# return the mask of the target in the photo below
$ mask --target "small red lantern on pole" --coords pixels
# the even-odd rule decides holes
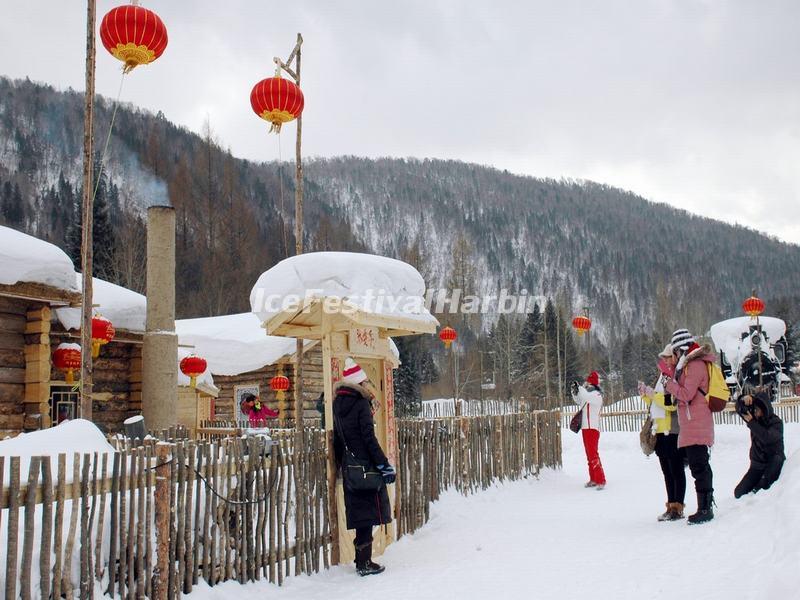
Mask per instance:
[[[576,316],[572,321],[573,328],[577,331],[579,336],[581,336],[590,330],[592,324],[591,320],[586,316]]]
[[[285,393],[290,387],[290,379],[281,373],[280,373],[270,379],[270,389],[275,392],[279,401],[283,401],[285,398]]]
[[[270,131],[280,132],[281,125],[295,119],[302,113],[304,106],[304,97],[302,91],[294,82],[281,78],[278,73],[275,77],[265,79],[257,83],[252,90],[250,98],[252,108],[258,116],[272,124]]]
[[[115,7],[105,15],[100,26],[100,38],[105,48],[116,58],[125,63],[123,70],[126,74],[139,65],[148,64],[154,61],[161,56],[167,45],[168,39],[166,27],[156,13],[134,4]]]
[[[74,384],[74,371],[81,369],[81,349],[80,345],[73,343],[61,343],[56,349],[53,354],[53,364],[59,370],[65,372],[65,382],[68,384]]]
[[[446,326],[440,330],[439,335],[440,340],[444,343],[446,348],[450,349],[452,343],[456,340],[458,336],[456,331],[452,327]]]
[[[180,365],[180,369],[182,373],[190,378],[190,386],[195,389],[196,386],[196,378],[204,373],[207,368],[207,361],[203,358],[193,354],[181,359]]]
[[[756,296],[754,291],[753,295],[745,300],[742,305],[743,311],[752,318],[756,318],[762,314],[765,308],[765,302]]]
[[[104,317],[97,315],[92,318],[92,357],[96,359],[99,355],[101,347],[114,339],[115,335],[115,330],[112,323]]]

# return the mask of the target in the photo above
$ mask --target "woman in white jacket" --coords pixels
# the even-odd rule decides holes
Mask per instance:
[[[574,381],[572,385],[572,400],[582,408],[582,422],[581,431],[588,464],[589,480],[584,487],[600,490],[604,489],[606,481],[598,450],[600,433],[600,413],[603,403],[602,393],[599,384],[599,377],[597,371],[592,371],[586,379],[585,385],[580,385]]]

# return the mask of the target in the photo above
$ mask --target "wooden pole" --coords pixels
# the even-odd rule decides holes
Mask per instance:
[[[166,600],[168,596],[169,560],[170,499],[171,477],[168,465],[170,454],[170,446],[165,443],[158,443],[155,450],[156,458],[156,479],[154,499],[154,515],[156,539],[156,563],[152,579],[152,597],[156,600]]]
[[[84,148],[82,222],[81,268],[83,275],[82,289],[81,364],[81,418],[92,421],[92,369],[91,336],[92,306],[93,216],[93,107],[95,70],[95,0],[87,0],[86,70],[85,110],[84,115]]]

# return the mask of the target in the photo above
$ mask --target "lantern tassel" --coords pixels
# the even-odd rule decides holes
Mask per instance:
[[[190,375],[190,387],[194,389],[196,386],[196,376],[192,375],[191,377]]]
[[[65,379],[65,383],[70,385],[74,383],[74,378],[73,371],[74,370],[70,369],[66,371]]]

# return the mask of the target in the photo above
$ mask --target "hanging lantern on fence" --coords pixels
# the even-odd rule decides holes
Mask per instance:
[[[572,321],[573,328],[577,331],[579,336],[581,336],[590,330],[592,323],[590,319],[586,316],[576,316]]]
[[[282,402],[285,398],[285,393],[290,387],[290,379],[281,373],[271,378],[269,384],[272,391],[276,392],[277,399]]]
[[[100,38],[105,48],[115,57],[125,63],[123,70],[126,74],[139,65],[149,64],[161,56],[168,43],[168,39],[166,27],[156,13],[135,4],[130,4],[114,8],[105,15],[100,25]]]
[[[297,118],[302,113],[304,106],[304,97],[302,91],[294,82],[282,78],[278,76],[265,79],[257,83],[251,91],[250,99],[252,108],[258,116],[272,124],[270,131],[280,132],[281,125]]]
[[[456,331],[452,327],[446,326],[440,330],[439,335],[440,340],[445,344],[446,349],[450,349],[452,343],[457,339],[458,335]]]
[[[96,359],[99,355],[101,347],[114,339],[115,335],[115,330],[111,321],[100,315],[97,315],[92,318],[91,330],[92,334],[92,357]]]
[[[743,311],[752,318],[755,318],[762,314],[765,308],[765,303],[754,294],[745,300],[742,305]]]
[[[180,360],[180,369],[183,374],[190,378],[190,386],[194,389],[196,386],[196,378],[204,373],[207,368],[207,362],[205,359],[194,354],[192,354]]]
[[[81,348],[79,344],[73,343],[60,343],[57,347],[53,354],[53,363],[56,369],[65,372],[65,382],[68,384],[74,384],[74,371],[81,369]]]

